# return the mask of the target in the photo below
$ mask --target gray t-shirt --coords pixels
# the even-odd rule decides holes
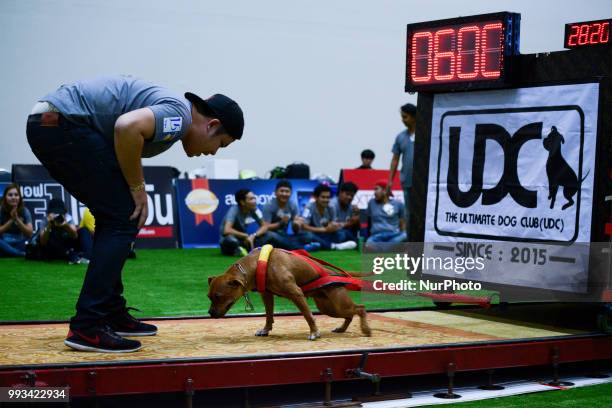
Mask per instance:
[[[329,206],[325,208],[322,214],[319,211],[314,201],[307,204],[303,211],[302,216],[307,224],[316,227],[326,227],[329,223],[335,219],[335,213],[333,209]]]
[[[79,125],[89,126],[104,136],[110,144],[114,144],[114,128],[117,118],[124,113],[147,107],[152,110],[155,118],[155,131],[153,137],[144,143],[142,157],[152,157],[166,150],[183,137],[191,125],[191,103],[181,96],[161,87],[130,76],[116,75],[112,76],[104,76],[65,85],[45,96],[40,100],[51,103],[69,120]]]
[[[231,222],[234,229],[241,232],[249,234],[256,232],[259,226],[263,224],[261,211],[257,209],[245,214],[241,212],[238,206],[234,205],[227,212],[221,224],[220,231],[220,237],[224,236],[223,232],[226,223]]]
[[[287,203],[284,208],[280,208],[277,198],[272,198],[263,208],[263,218],[266,222],[271,223],[275,223],[281,220],[281,218],[285,216],[289,216],[289,221],[284,229],[278,229],[275,231],[280,231],[287,232],[288,227],[289,223],[293,220],[296,215],[298,215],[298,208],[296,203],[290,200]]]
[[[414,150],[414,143],[411,138],[411,134],[409,134],[407,129],[397,135],[392,148],[392,153],[396,155],[401,155],[402,166],[400,172],[400,180],[403,187],[411,187],[412,185]]]
[[[383,232],[400,232],[400,219],[404,219],[405,215],[404,205],[400,202],[395,200],[391,200],[385,204],[376,202],[376,199],[371,199],[368,203],[367,214],[371,221],[371,227],[370,234],[375,234]]]
[[[343,223],[349,221],[353,214],[353,206],[350,204],[345,208],[342,207],[339,202],[338,197],[335,197],[330,200],[329,206],[333,209],[335,217],[334,221]]]
[[[9,235],[17,239],[21,239],[25,238],[25,237],[17,225],[13,222],[12,226],[3,234]],[[32,223],[32,216],[29,210],[25,206],[22,211],[17,214],[22,220],[24,224],[28,224]],[[10,213],[0,210],[0,225],[3,225],[8,222],[11,217]]]

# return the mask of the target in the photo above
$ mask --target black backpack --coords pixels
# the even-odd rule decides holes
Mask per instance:
[[[286,169],[285,178],[290,179],[310,179],[310,170],[308,165],[303,163],[295,162],[289,165],[288,165]]]

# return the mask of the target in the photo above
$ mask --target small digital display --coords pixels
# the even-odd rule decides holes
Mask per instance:
[[[454,84],[462,84],[466,88],[473,86],[476,82],[498,83],[506,79],[507,57],[518,51],[518,25],[520,15],[512,13],[497,13],[492,15],[475,16],[408,25],[407,40],[407,69],[406,92],[430,89],[455,89]]]
[[[603,20],[566,24],[565,26],[564,47],[568,49],[586,46],[610,45],[610,24],[612,19],[606,19],[608,20]]]

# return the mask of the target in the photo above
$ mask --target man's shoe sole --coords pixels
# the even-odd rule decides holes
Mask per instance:
[[[153,332],[127,332],[115,331],[116,334],[123,337],[131,337],[150,336],[155,336],[157,333],[157,331]]]
[[[64,342],[65,345],[76,350],[83,351],[93,352],[116,353],[126,353],[138,351],[142,348],[142,345],[137,347],[138,348],[130,349],[119,350],[113,349],[108,349],[98,348],[91,346],[87,346],[77,343],[70,341],[66,339]]]

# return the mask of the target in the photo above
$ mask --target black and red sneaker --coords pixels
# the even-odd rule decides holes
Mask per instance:
[[[120,312],[113,314],[106,319],[107,324],[120,336],[152,336],[157,334],[157,327],[150,324],[144,323],[130,315],[129,310],[134,310],[139,311],[138,309],[129,307]]]
[[[83,329],[70,329],[64,342],[66,346],[70,347],[77,350],[84,351],[114,353],[119,353],[134,352],[138,350],[142,347],[140,341],[125,339],[117,334],[106,325]]]

